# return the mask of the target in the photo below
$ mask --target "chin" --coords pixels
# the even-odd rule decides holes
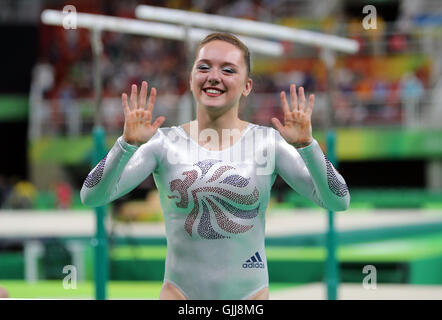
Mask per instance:
[[[225,108],[226,106],[225,104],[219,103],[210,102],[208,103],[201,103],[201,104],[204,108],[211,109],[218,109]]]

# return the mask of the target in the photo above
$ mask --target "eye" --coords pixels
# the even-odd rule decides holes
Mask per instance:
[[[237,72],[232,68],[228,67],[227,67],[226,67],[222,69],[224,72],[230,73],[232,74]]]
[[[202,64],[196,67],[198,68],[196,69],[204,71],[206,70],[208,70],[211,68],[206,64]]]

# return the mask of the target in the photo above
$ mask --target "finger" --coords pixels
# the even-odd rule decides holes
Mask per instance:
[[[156,88],[152,88],[150,92],[150,93],[147,105],[147,110],[153,112],[154,106],[156,99],[156,97],[157,93]]]
[[[305,88],[301,87],[299,89],[299,105],[298,110],[300,110],[304,111],[305,109],[305,104],[306,100],[305,97],[304,89]]]
[[[146,81],[143,81],[141,86],[140,93],[138,101],[138,105],[139,107],[144,109],[146,105],[146,101],[148,85]]]
[[[145,116],[142,118],[144,119],[146,124],[149,125],[151,123],[152,117],[152,112],[150,110],[146,110],[145,112]]]
[[[309,101],[307,109],[307,113],[310,115],[312,114],[314,105],[314,101],[315,99],[314,94],[310,94],[309,99]]]
[[[287,100],[286,95],[284,91],[283,90],[280,94],[281,101],[281,105],[283,110],[284,115],[288,114],[290,111],[290,109]]]
[[[157,129],[162,125],[165,120],[165,117],[163,116],[161,116],[157,118],[153,124],[153,126],[156,130]]]
[[[123,111],[125,116],[130,112],[130,108],[128,102],[128,98],[126,93],[123,93],[122,96],[122,101]]]
[[[131,87],[130,104],[131,111],[132,110],[137,109],[137,87],[134,83]]]
[[[290,94],[292,106],[292,111],[298,110],[299,109],[298,104],[298,98],[296,92],[296,85],[292,84],[290,86]]]
[[[142,117],[142,123],[147,124],[145,123],[150,124],[150,120],[152,120],[148,117],[152,114],[149,111],[145,110],[143,110]]]
[[[283,129],[283,126],[279,120],[280,119],[278,119],[274,117],[272,118],[271,119],[271,120],[273,124],[280,133]]]

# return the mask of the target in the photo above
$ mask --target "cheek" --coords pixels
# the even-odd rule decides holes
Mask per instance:
[[[203,84],[205,80],[205,76],[197,73],[192,75],[192,79],[190,83],[191,83],[191,87],[195,88],[199,87]]]

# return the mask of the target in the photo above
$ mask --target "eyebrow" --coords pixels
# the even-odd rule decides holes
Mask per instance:
[[[232,66],[238,68],[239,68],[239,66],[233,63],[229,62],[224,62],[223,61],[222,66]],[[201,59],[196,62],[198,63],[211,63],[211,60],[205,59]]]

